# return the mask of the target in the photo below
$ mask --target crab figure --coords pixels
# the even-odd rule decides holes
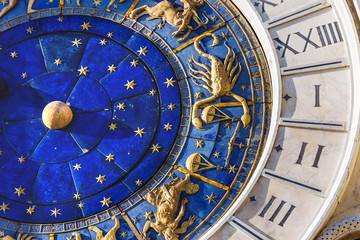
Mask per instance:
[[[247,128],[251,121],[248,106],[246,100],[242,97],[231,92],[241,72],[241,65],[237,61],[235,52],[226,45],[228,52],[223,62],[215,56],[204,52],[199,47],[199,42],[206,37],[210,37],[214,38],[211,48],[219,44],[219,40],[218,36],[212,33],[206,33],[196,38],[194,42],[194,46],[197,52],[202,56],[209,59],[211,63],[210,69],[207,65],[196,62],[193,56],[188,63],[193,83],[209,91],[212,95],[211,97],[198,101],[193,106],[192,124],[199,130],[203,130],[202,123],[198,116],[198,110],[201,105],[208,103],[220,97],[225,96],[233,97],[236,100],[241,103],[244,110],[244,113],[241,118],[243,124],[243,128]],[[193,63],[202,68],[206,71],[199,71],[191,67],[191,63]],[[197,79],[202,81],[206,84],[202,84],[193,79]],[[235,66],[233,67],[234,62],[235,62]]]

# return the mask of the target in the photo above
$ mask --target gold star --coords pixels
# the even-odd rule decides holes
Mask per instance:
[[[62,17],[60,17],[56,20],[59,22],[63,22],[64,20],[64,18]]]
[[[76,71],[78,71],[80,76],[83,75],[87,75],[87,74],[89,71],[87,66],[85,67],[81,66],[81,68]]]
[[[121,233],[121,237],[126,237],[127,235],[128,234],[124,231]]]
[[[107,33],[107,37],[110,38],[114,37],[113,36],[113,34],[114,33],[111,32]]]
[[[196,144],[196,148],[203,148],[204,142],[201,140],[197,141],[196,140],[195,146]]]
[[[30,207],[26,209],[27,213],[31,215],[33,212],[34,214],[35,209],[34,205],[33,207]]]
[[[1,156],[3,152],[0,148],[0,154]]]
[[[21,75],[23,79],[27,78],[28,76],[26,72],[24,73],[21,74]]]
[[[99,44],[103,46],[107,44],[107,43],[106,39],[100,40],[100,43]]]
[[[82,44],[81,42],[81,39],[77,39],[76,37],[74,41],[70,41],[74,44],[72,46],[80,47],[78,46]]]
[[[217,18],[216,16],[212,16],[211,19],[212,22],[216,22]]]
[[[75,168],[73,169],[79,171],[80,168],[81,170],[81,164],[79,164],[75,163],[77,164],[73,166]]]
[[[110,162],[114,160],[114,156],[116,155],[112,155],[110,152],[110,154],[106,156],[106,161],[109,161]]]
[[[19,198],[22,194],[25,195],[25,190],[27,189],[23,188],[22,187],[21,185],[19,188],[15,188],[16,191],[13,193],[18,195]]]
[[[139,220],[136,216],[133,220],[133,223],[137,223]]]
[[[96,178],[98,183],[99,181],[102,185],[104,181],[106,181],[105,175],[98,174],[100,175],[97,177]]]
[[[171,171],[168,175],[169,178],[173,179],[174,177],[174,173],[172,172]]]
[[[20,164],[24,163],[26,158],[25,158],[22,156],[18,158],[18,162],[22,163]]]
[[[159,29],[162,29],[164,27],[164,23],[163,22],[159,22],[161,23],[157,24],[157,28]]]
[[[115,130],[117,127],[117,125],[113,123],[112,122],[109,126],[109,129],[115,131]]]
[[[235,165],[231,166],[230,164],[229,170],[229,174],[232,173],[236,173],[234,172],[238,169],[234,167],[237,165]]]
[[[90,26],[91,28],[90,22],[85,23],[84,21],[82,25],[81,24],[82,30],[89,30]]]
[[[58,65],[57,66],[62,64],[62,61],[59,57],[57,60],[56,58],[54,64]]]
[[[111,73],[116,71],[117,67],[116,65],[115,67],[113,63],[110,67],[109,65],[107,70]]]
[[[221,35],[222,39],[224,39],[228,40],[229,34],[228,30],[226,33],[224,32],[223,31]]]
[[[76,198],[74,199],[79,200],[81,195],[82,194],[77,193],[75,194],[74,194],[73,198]]]
[[[32,34],[34,30],[34,28],[33,27],[29,27],[26,29],[27,33]]]
[[[0,231],[0,235],[1,237],[5,236],[5,232],[4,231]]]
[[[213,154],[215,158],[219,158],[221,155],[221,153],[220,152],[216,152]]]
[[[231,122],[226,122],[224,128],[229,128],[230,129],[231,125],[232,127]]]
[[[53,214],[56,219],[57,215],[61,215],[60,211],[61,210],[56,208],[53,210],[51,210],[52,214],[50,215],[53,216]]]
[[[164,129],[166,129],[168,131],[172,129],[172,125],[169,123],[165,124],[164,125]]]
[[[78,205],[79,208],[83,208],[84,207],[84,203],[80,202]]]
[[[139,180],[135,181],[136,185],[138,186],[142,185],[142,180],[138,179]]]
[[[101,5],[101,0],[94,0],[93,3],[96,7],[97,6]]]
[[[0,211],[3,211],[5,214],[6,210],[8,210],[11,208],[8,208],[9,204],[10,203],[6,204],[5,204],[4,201],[0,207]]]
[[[150,219],[154,216],[153,215],[151,211],[150,212],[146,212],[145,215],[143,215],[145,218],[145,220],[152,220]]]
[[[106,198],[104,196],[102,201],[99,201],[102,203],[102,207],[104,207],[106,205],[108,208],[109,206],[109,204],[113,202],[110,200],[111,198],[112,197]]]
[[[201,99],[203,94],[200,92],[196,92],[195,95],[196,100],[197,99]]]
[[[134,89],[134,86],[138,84],[133,83],[135,82],[134,81],[133,79],[130,83],[127,79],[127,84],[123,85],[127,87],[127,91],[129,89]]]
[[[113,5],[114,9],[116,9],[120,6],[117,4],[115,4]]]
[[[246,87],[245,85],[242,85],[241,88],[243,91],[247,88]]]
[[[138,60],[133,59],[131,63],[130,61],[132,67],[136,67],[139,63],[138,64]]]
[[[166,82],[163,83],[167,85],[167,89],[170,85],[174,87],[173,83],[175,83],[175,81],[173,79],[173,77],[169,79],[167,78],[166,77]]]
[[[66,240],[74,240],[72,234],[70,237],[66,237]]]
[[[135,136],[139,135],[141,138],[144,133],[145,135],[144,128],[140,129],[138,126],[137,130],[133,131],[137,134]]]
[[[1,0],[1,4],[4,6],[9,2],[6,0]]]
[[[157,152],[159,152],[159,149],[162,147],[158,145],[160,144],[158,143],[155,145],[154,143],[150,149],[152,150],[152,153]]]
[[[172,111],[172,110],[176,108],[175,104],[170,103],[170,105],[168,105],[168,109]]]
[[[120,110],[126,109],[124,108],[126,107],[125,103],[119,103],[116,107]]]
[[[145,48],[140,47],[140,50],[136,51],[139,52],[139,56],[143,55],[146,56],[146,53],[150,52],[148,51],[146,46]]]
[[[15,51],[10,53],[11,58],[15,58],[18,57],[18,53]]]
[[[209,195],[205,195],[208,197],[204,200],[209,201],[209,204],[211,204],[211,202],[215,202],[215,200],[214,199],[218,197],[216,196],[214,196],[212,192],[210,196]]]
[[[148,93],[152,96],[156,95],[156,90],[153,89]]]

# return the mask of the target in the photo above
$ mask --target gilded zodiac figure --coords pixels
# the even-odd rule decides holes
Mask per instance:
[[[110,1],[106,8],[106,11],[110,12],[111,11],[110,7],[114,4],[116,0],[110,0]],[[119,0],[119,3],[123,3],[127,0]]]
[[[164,0],[152,7],[145,5],[134,10],[130,13],[129,17],[135,20],[144,15],[151,15],[147,20],[157,19],[158,18],[168,23],[172,26],[179,29],[172,33],[172,36],[176,36],[180,34],[184,30],[188,29],[188,32],[178,41],[182,41],[187,38],[191,31],[197,30],[199,28],[206,25],[209,20],[204,14],[206,21],[204,22],[201,20],[196,11],[196,8],[204,5],[206,1],[202,0],[180,0],[184,5],[183,7],[179,7],[175,9],[172,3],[168,0]],[[196,28],[191,27],[189,22],[193,19],[198,25]]]
[[[0,18],[13,8],[16,4],[17,2],[17,0],[9,0],[9,4],[2,9],[0,13]]]
[[[195,218],[194,216],[190,217],[188,221],[183,222],[180,228],[178,228],[179,223],[184,215],[185,211],[185,204],[188,202],[187,197],[181,201],[181,205],[179,213],[177,217],[175,215],[179,207],[180,199],[180,195],[183,190],[188,194],[194,194],[198,192],[199,186],[195,184],[190,181],[190,175],[187,173],[185,179],[177,178],[170,182],[166,183],[162,186],[154,189],[145,196],[145,199],[150,203],[157,207],[157,212],[153,215],[155,215],[155,222],[147,221],[143,229],[143,237],[146,237],[146,234],[150,227],[154,229],[158,234],[160,236],[164,235],[166,240],[178,240],[178,234],[185,233],[188,227],[194,223]]]
[[[241,66],[238,62],[234,50],[229,48],[225,43],[225,45],[229,51],[225,58],[224,62],[223,62],[215,56],[204,52],[199,47],[199,42],[206,37],[212,37],[214,40],[211,47],[218,45],[219,41],[217,34],[207,33],[196,38],[194,45],[197,52],[202,56],[210,60],[211,65],[210,69],[207,65],[196,62],[193,56],[188,62],[191,76],[193,77],[192,81],[197,85],[204,88],[210,92],[212,96],[203,100],[198,101],[193,105],[192,124],[198,129],[203,130],[202,123],[198,116],[198,110],[201,105],[208,103],[220,97],[225,96],[233,97],[236,100],[240,102],[244,110],[244,113],[241,119],[244,129],[248,127],[251,120],[247,103],[244,98],[231,92],[241,72]],[[196,70],[190,66],[193,63],[202,68],[206,70],[204,71]],[[197,79],[202,81],[206,84],[201,84],[193,79]],[[232,66],[235,61],[235,67]]]
[[[60,7],[64,7],[65,3],[64,0],[60,0],[59,3]],[[81,6],[80,1],[81,0],[77,0],[77,6]],[[67,0],[67,4],[68,2],[70,5],[71,1],[72,0]],[[54,0],[49,0],[49,3],[52,3],[53,1]],[[34,1],[36,0],[32,0]]]
[[[112,216],[111,219],[115,221],[115,224],[113,228],[104,236],[103,235],[103,231],[98,228],[99,227],[93,226],[88,227],[89,230],[96,232],[96,240],[116,240],[116,233],[119,228],[120,230],[120,223],[119,219],[115,216]],[[72,235],[73,236],[75,237],[75,240],[82,240],[81,234],[77,232],[73,232]],[[23,240],[32,240],[30,239],[20,239]],[[19,238],[18,240],[20,240]]]
[[[75,240],[82,240],[81,235],[81,234],[77,232],[73,232],[72,235],[73,236],[75,237]]]
[[[13,8],[17,4],[18,0],[9,0],[9,4],[1,10],[0,14],[0,18],[2,17]],[[36,10],[33,9],[33,6],[35,2],[35,0],[29,0],[27,11],[27,13],[32,13],[36,11]],[[63,7],[64,5],[64,0],[60,0],[59,3],[60,7]],[[77,6],[81,6],[80,1],[81,0],[77,0]],[[52,3],[53,1],[54,0],[49,0],[49,3]],[[70,0],[67,0],[68,3],[70,3]]]
[[[111,216],[113,217],[111,219],[115,221],[115,224],[113,228],[104,236],[103,235],[103,231],[98,228],[99,227],[93,226],[88,227],[89,230],[94,231],[95,231],[97,235],[96,236],[96,240],[116,240],[116,233],[117,231],[120,227],[120,223],[119,219],[115,216]]]
[[[0,18],[2,17],[13,8],[14,8],[17,3],[18,0],[9,0],[9,4],[2,9],[0,13]],[[33,8],[32,10],[33,5],[35,2],[35,0],[29,0],[27,12],[30,13],[34,12]]]
[[[22,235],[21,233],[17,236],[17,240],[31,240],[35,237],[33,236],[28,236],[28,234],[26,234]],[[8,235],[7,235],[4,237],[0,238],[0,240],[15,240],[14,238]]]

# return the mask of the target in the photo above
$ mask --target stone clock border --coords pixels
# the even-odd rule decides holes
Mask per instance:
[[[249,23],[258,38],[267,61],[271,77],[272,91],[272,116],[271,118],[270,129],[267,141],[264,151],[254,172],[253,175],[240,195],[233,205],[221,219],[215,224],[199,239],[204,240],[208,239],[220,229],[233,215],[238,209],[250,193],[260,177],[272,150],[275,140],[277,131],[279,126],[281,109],[281,78],[279,62],[275,47],[271,41],[271,36],[263,24],[260,17],[251,4],[248,1],[234,0],[232,1],[241,12]]]
[[[301,237],[301,239],[309,239],[313,238],[318,234],[328,218],[334,210],[349,181],[354,164],[359,154],[357,154],[360,147],[360,143],[358,143],[359,131],[360,109],[360,81],[356,81],[356,76],[360,76],[360,68],[351,67],[352,66],[360,66],[360,61],[359,40],[354,22],[345,0],[328,0],[332,8],[341,25],[347,40],[347,47],[350,49],[349,54],[352,80],[352,89],[351,96],[353,105],[348,127],[349,130],[344,153],[342,157],[343,162],[338,170],[330,191],[328,196],[322,204],[315,217],[310,225]],[[234,0],[233,2],[243,14],[254,30],[261,44],[268,62],[271,75],[273,90],[273,106],[269,137],[264,152],[252,177],[245,189],[230,209],[209,231],[200,238],[202,240],[208,239],[223,226],[240,207],[256,184],[263,170],[271,152],[279,125],[280,114],[281,110],[281,77],[278,57],[271,37],[268,31],[264,26],[260,16],[249,1]]]
[[[359,141],[360,111],[360,94],[359,90],[360,86],[360,81],[355,78],[360,75],[360,61],[359,40],[356,27],[350,11],[345,0],[328,0],[338,20],[342,27],[342,29],[347,40],[348,55],[350,60],[350,66],[352,75],[352,102],[353,104],[348,128],[349,132],[346,144],[346,149],[342,157],[343,161],[334,180],[331,191],[329,192],[329,196],[322,205],[312,223],[305,233],[303,234],[302,239],[308,239],[316,236],[334,211],[339,201],[338,201],[344,192],[348,183],[357,158],[360,145]]]

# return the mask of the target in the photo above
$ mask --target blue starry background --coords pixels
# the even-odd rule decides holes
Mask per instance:
[[[154,174],[163,162],[175,139],[180,116],[180,97],[175,75],[161,52],[149,41],[139,34],[125,27],[120,30],[117,24],[99,19],[77,16],[64,16],[60,22],[58,17],[44,18],[18,26],[5,32],[0,35],[0,46],[1,78],[8,83],[8,94],[0,100],[2,124],[1,129],[1,169],[4,179],[0,184],[0,194],[11,206],[11,211],[4,212],[3,216],[19,221],[42,222],[60,222],[90,216],[124,200],[140,187],[135,181],[140,180],[144,183]],[[42,122],[42,111],[47,104],[55,100],[62,101],[70,107],[74,115],[73,119],[67,127],[59,130],[48,129]],[[155,153],[150,149],[153,144],[159,144],[161,151]],[[111,203],[103,207],[100,201],[111,196]],[[25,209],[36,205],[34,214],[27,214]],[[25,189],[23,194],[14,194],[14,189],[21,187]],[[85,75],[77,70],[84,66],[90,71]],[[90,22],[90,30],[82,29],[81,24]],[[61,209],[58,216],[50,215],[55,208]],[[99,174],[107,179],[102,183],[96,181]],[[132,80],[135,84],[132,90],[125,85]],[[170,103],[175,104],[176,108],[170,111],[167,107]],[[113,73],[106,69],[112,65],[117,67]],[[166,79],[175,79],[172,85],[167,86]],[[144,134],[136,135],[137,128],[143,129]],[[168,130],[164,129],[166,123],[171,123],[172,128]],[[144,55],[137,51],[144,47],[147,51]],[[77,39],[82,43],[77,46],[72,43]],[[114,155],[113,160],[106,160],[109,154]],[[116,129],[110,129],[109,124],[116,124]],[[55,59],[61,59],[61,64],[55,64]],[[73,198],[76,193],[81,194],[79,199]],[[120,104],[126,105],[123,109],[116,107]],[[78,203],[84,203],[83,209],[78,207]],[[112,37],[107,37],[109,32],[115,32]],[[10,54],[14,52],[18,55],[13,58]],[[137,66],[130,66],[135,59]],[[149,54],[154,61],[148,62]],[[99,44],[105,39],[106,45]],[[20,162],[18,158],[24,158],[24,162]],[[153,89],[156,93],[150,94]],[[30,28],[32,32],[26,32]]]
[[[88,230],[87,226],[96,225],[106,233],[115,223],[110,219],[114,214],[120,219],[121,227],[117,232],[117,239],[136,239],[129,225],[133,225],[140,233],[146,221],[155,221],[156,207],[141,198],[150,188],[163,185],[177,177],[184,178],[184,172],[173,169],[174,165],[186,169],[186,160],[192,153],[199,153],[215,166],[224,166],[229,142],[235,132],[236,122],[224,121],[208,124],[203,123],[205,130],[199,130],[190,124],[190,104],[212,96],[207,90],[194,84],[189,72],[188,61],[192,56],[197,62],[210,66],[210,61],[199,54],[191,44],[183,46],[190,40],[210,30],[220,38],[220,45],[210,48],[213,39],[205,38],[199,43],[202,51],[215,55],[223,62],[228,52],[225,43],[234,51],[242,70],[232,92],[245,98],[250,104],[251,127],[245,129],[241,126],[235,137],[235,143],[247,145],[247,148],[234,147],[229,163],[235,170],[216,168],[200,172],[202,176],[225,186],[227,190],[192,177],[191,181],[199,185],[199,192],[193,195],[182,193],[181,198],[188,198],[185,214],[180,224],[194,215],[195,221],[180,238],[197,239],[215,223],[231,204],[251,175],[249,171],[256,163],[257,153],[261,151],[270,121],[271,86],[265,86],[259,73],[261,67],[258,58],[260,46],[245,21],[239,21],[237,12],[231,13],[223,6],[211,0],[197,10],[202,21],[207,22],[206,26],[191,32],[188,38],[180,42],[178,37],[170,36],[177,29],[159,19],[148,21],[148,15],[139,18],[138,22],[154,33],[160,35],[176,55],[185,72],[181,78],[168,61],[169,56],[139,30],[130,29],[121,15],[125,15],[135,2],[135,7],[146,5],[155,6],[161,0],[128,0],[121,4],[116,1],[110,8],[110,12],[105,11],[109,1],[81,1],[84,12],[76,6],[76,1],[66,2],[63,16],[59,8],[59,2],[36,1],[33,8],[37,10],[55,9],[50,13],[33,13],[21,18],[24,23],[20,24],[12,18],[26,14],[27,0],[20,2],[0,20],[0,29],[8,29],[0,33],[0,79],[7,82],[7,94],[0,99],[0,116],[2,123],[0,127],[0,172],[3,177],[0,183],[0,218],[0,228],[4,228],[5,234],[16,236],[9,229],[19,229],[23,232],[30,232],[38,239],[49,239],[45,233],[56,232],[56,239],[68,239],[74,231],[81,233],[83,239],[95,239],[95,232]],[[59,130],[49,130],[43,124],[41,118],[42,111],[46,104],[57,99],[68,104],[74,113],[74,118],[67,128]],[[221,107],[226,115],[240,119],[243,114],[242,107]],[[234,103],[235,99],[221,96],[212,103]],[[152,239],[161,239],[154,230],[150,229],[147,236]],[[78,69],[86,66],[90,71],[85,75],[79,75]],[[25,189],[25,193],[19,196],[13,192],[20,186]],[[142,138],[134,132],[138,127],[145,129]],[[134,80],[134,89],[126,89],[125,83]],[[183,146],[176,156],[172,156],[181,140]],[[120,214],[120,209],[133,222],[129,224]],[[107,179],[101,184],[95,179],[103,174]],[[152,152],[153,143],[161,146],[159,152]],[[183,5],[179,0],[171,1],[176,8]],[[169,79],[175,80],[174,86],[163,84]],[[34,206],[35,212],[29,215],[25,210]],[[112,64],[118,68],[110,73],[107,69]],[[104,206],[101,201],[110,197],[111,202]],[[146,47],[147,55],[140,55],[139,50]],[[72,43],[76,38],[81,40],[77,48]],[[169,122],[173,128],[168,131],[163,127]],[[6,28],[6,21],[14,23],[14,27]],[[54,209],[60,209],[58,216],[51,215]],[[105,160],[109,154],[115,155],[112,161]],[[109,129],[109,124],[117,124],[114,131]],[[90,23],[88,30],[81,27],[84,23]],[[1,203],[9,204],[6,210],[2,210]],[[133,60],[139,61],[136,67],[130,66]],[[62,59],[60,66],[54,63],[55,59]],[[144,214],[151,211],[152,217],[147,219]],[[182,129],[184,125],[190,126],[189,132]],[[169,103],[176,106],[172,111],[168,107]],[[10,57],[13,52],[17,52],[17,58]],[[120,104],[126,105],[124,109],[116,108]],[[19,163],[19,157],[25,158],[25,162]],[[73,198],[76,193],[81,194],[79,199]],[[15,221],[10,226],[6,218]],[[49,223],[47,228],[37,223]],[[136,24],[129,22],[130,27],[136,28]],[[192,93],[189,97],[185,96],[184,91]],[[106,45],[101,45],[100,40],[106,40]],[[157,90],[155,95],[150,94],[150,90]],[[194,97],[199,92],[202,98]],[[64,225],[58,223],[72,221]],[[198,142],[204,143],[199,148]]]

